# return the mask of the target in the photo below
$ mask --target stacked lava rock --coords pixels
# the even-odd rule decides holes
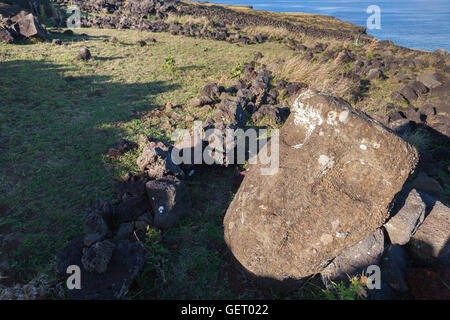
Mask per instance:
[[[179,219],[192,214],[189,198],[183,180],[185,173],[171,160],[170,148],[160,141],[146,139],[142,154],[137,160],[138,167],[142,170],[142,175],[125,174],[121,179],[118,198],[110,202],[99,200],[97,204],[87,212],[83,219],[84,227],[84,236],[73,240],[57,254],[58,271],[63,275],[67,276],[66,272],[68,267],[72,265],[79,266],[82,272],[81,290],[71,290],[68,298],[81,299],[121,299],[125,294],[144,264],[144,248],[142,244],[149,227],[165,229],[174,225]],[[137,146],[133,143],[122,139],[118,144],[110,148],[108,154],[114,157]]]

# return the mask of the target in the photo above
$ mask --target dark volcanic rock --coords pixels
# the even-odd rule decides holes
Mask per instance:
[[[191,100],[189,104],[191,108],[192,107],[201,107],[206,105],[210,105],[216,102],[214,98],[211,98],[207,96],[201,96],[201,97]]]
[[[171,227],[179,220],[192,214],[189,195],[188,194],[184,183],[175,177],[171,176],[168,176],[161,179],[150,181],[146,184],[147,193],[154,215],[154,225],[159,228],[166,229]]]
[[[212,83],[205,86],[200,93],[201,95],[202,96],[207,97],[214,101],[214,100],[219,98],[221,93],[225,91],[224,87],[222,86],[217,85],[217,83]]]
[[[15,41],[16,37],[15,33],[9,28],[0,26],[0,42],[7,43],[11,44],[12,43]]]
[[[252,274],[280,280],[288,278],[299,279],[321,271],[325,263],[369,236],[384,223],[388,216],[393,198],[398,193],[418,162],[417,150],[386,129],[380,124],[341,100],[315,91],[307,91],[299,96],[292,108],[290,116],[280,132],[279,169],[270,171],[274,175],[262,175],[263,165],[251,165],[241,186],[230,206],[224,219],[225,239],[236,259]]]
[[[381,277],[383,282],[387,282],[391,287],[393,289],[400,292],[405,292],[409,290],[407,282],[405,273],[409,265],[408,255],[403,247],[399,245],[391,245],[386,251],[382,261],[381,269],[382,273]]]
[[[161,178],[166,175],[174,175],[179,177],[184,178],[184,172],[177,165],[173,163],[169,149],[163,142],[155,140],[150,140],[145,146],[142,154],[138,157],[137,162],[138,167],[141,171],[146,173],[150,178]]]
[[[413,186],[417,189],[425,192],[431,195],[435,196],[439,196],[442,192],[443,190],[441,186],[438,181],[433,178],[429,177],[425,172],[421,171],[413,182]]]
[[[408,246],[408,249],[412,257],[422,264],[434,266],[438,264],[448,267],[450,266],[450,246],[449,242],[450,236],[450,208],[438,201],[436,201],[432,210],[413,236]]]
[[[124,201],[118,205],[115,209],[114,215],[113,217],[114,221],[119,223],[126,222],[134,221],[135,220],[146,213],[150,209],[149,207],[147,198],[143,195],[139,196],[133,197]]]
[[[442,83],[438,80],[438,76],[437,73],[429,72],[424,72],[417,77],[417,80],[423,83],[427,88],[432,89],[436,88],[442,85]]]
[[[379,69],[375,68],[371,69],[370,69],[367,75],[367,78],[370,80],[378,79],[383,78],[383,74]]]
[[[83,255],[81,261],[84,267],[88,272],[92,272],[103,273],[107,270],[108,263],[110,262],[113,252],[115,248],[115,244],[108,240],[104,240],[96,243],[90,247],[83,248]]]
[[[86,61],[92,58],[91,53],[89,49],[87,48],[81,48],[79,51],[78,55],[76,56],[75,60],[82,60]]]
[[[84,240],[84,245],[89,246],[96,242],[100,241],[107,237],[110,233],[108,223],[108,219],[107,215],[112,214],[112,207],[110,213],[107,209],[103,211],[96,209],[89,211],[83,218],[84,231],[85,235]]]
[[[101,274],[87,271],[81,261],[83,254],[83,240],[79,238],[73,240],[57,254],[56,259],[59,274],[64,277],[69,277],[66,273],[67,268],[72,265],[76,265],[80,267],[81,271],[81,290],[68,290],[68,298],[71,299],[93,300],[104,299],[104,300],[124,298],[135,278],[144,265],[144,250],[142,244],[137,242],[121,241],[114,241],[115,248],[109,261],[106,271]]]
[[[226,99],[222,100],[215,111],[215,122],[222,122],[226,124],[234,124],[239,127],[243,127],[247,121],[247,117],[244,111],[245,100],[241,97],[235,97],[237,98]]]
[[[418,192],[414,188],[408,196],[402,209],[391,218],[384,226],[388,233],[392,244],[396,244],[403,245],[407,244],[412,236],[423,221],[425,217],[425,212],[426,206]]]
[[[116,157],[136,148],[137,148],[137,144],[131,141],[124,139],[120,139],[119,141],[108,149],[108,155]]]
[[[32,14],[28,14],[17,21],[20,30],[20,34],[28,38],[31,37],[37,37],[42,39],[46,39],[47,38],[47,34],[46,30],[42,27],[37,18]]]

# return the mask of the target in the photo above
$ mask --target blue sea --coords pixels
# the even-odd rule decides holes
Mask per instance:
[[[450,0],[364,0],[341,0],[333,1],[311,0],[284,0],[280,1],[258,0],[210,0],[214,2],[224,4],[251,5],[256,10],[264,10],[278,12],[299,12],[312,13],[332,16],[361,26],[366,26],[366,21],[370,15],[366,11],[370,5],[377,5],[381,11],[381,29],[367,30],[369,34],[380,40],[392,40],[395,44],[411,48],[433,51],[440,48],[450,50]]]

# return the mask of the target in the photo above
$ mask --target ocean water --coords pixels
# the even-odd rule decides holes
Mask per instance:
[[[284,0],[280,1],[258,0],[210,0],[214,2],[224,4],[251,5],[254,9],[278,12],[301,12],[328,15],[362,26],[366,26],[366,21],[370,15],[366,11],[370,5],[378,5],[381,10],[381,30],[367,30],[367,33],[381,40],[392,40],[395,44],[411,48],[432,51],[441,48],[450,50],[450,0],[339,0],[333,1],[311,0]]]

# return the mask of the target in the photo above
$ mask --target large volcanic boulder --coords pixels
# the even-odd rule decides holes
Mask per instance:
[[[68,290],[68,298],[78,300],[105,300],[120,299],[125,297],[129,288],[144,265],[144,248],[141,243],[123,240],[117,241],[108,241],[98,242],[96,246],[88,248],[84,246],[82,238],[77,238],[68,243],[68,245],[56,255],[56,259],[58,266],[58,273],[66,278],[68,276],[66,272],[69,266],[75,265],[80,267],[81,275],[81,290]]]
[[[47,33],[46,31],[39,22],[37,18],[32,14],[28,14],[17,21],[20,30],[20,34],[28,38],[29,37],[37,37],[42,39],[46,39],[47,37]]]
[[[280,167],[274,175],[264,175],[260,164],[250,166],[249,170],[224,219],[225,239],[234,256],[247,271],[259,277],[281,280],[290,278],[299,279],[320,272],[334,257],[374,233],[388,218],[392,200],[419,162],[417,150],[377,122],[363,113],[354,109],[345,101],[314,91],[309,90],[299,96],[292,108],[292,112],[280,133],[279,159]]]
[[[409,252],[416,261],[426,266],[431,266],[440,265],[446,267],[450,267],[450,208],[437,200],[432,210],[418,229],[416,233],[412,236],[411,241],[408,245]]]

